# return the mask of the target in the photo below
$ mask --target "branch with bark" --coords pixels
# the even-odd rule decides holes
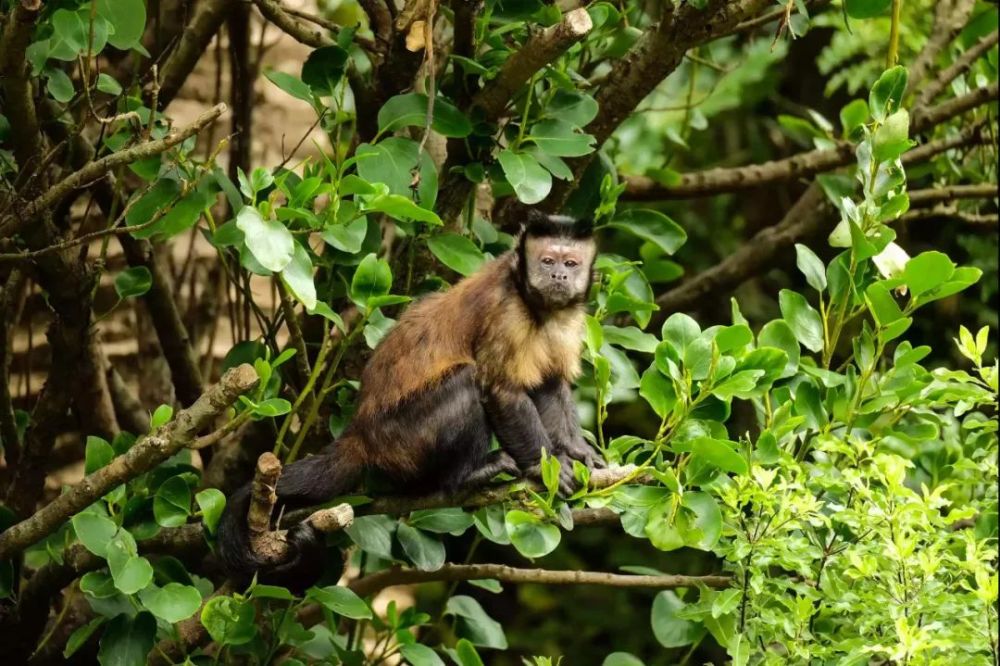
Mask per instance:
[[[255,370],[248,363],[230,370],[190,407],[178,413],[174,419],[138,442],[124,454],[114,459],[111,463],[87,476],[67,492],[36,512],[31,517],[12,526],[0,534],[0,560],[7,558],[49,535],[73,515],[82,510],[116,487],[153,468],[191,443],[197,434],[234,402],[239,395],[255,386],[258,380]]]
[[[498,564],[446,564],[434,571],[395,567],[366,576],[349,583],[348,587],[357,594],[363,597],[375,594],[388,587],[433,582],[458,582],[485,579],[494,579],[501,582],[555,585],[596,585],[623,588],[677,589],[702,585],[711,588],[725,588],[732,585],[732,578],[724,575],[712,575],[694,576],[669,574],[653,575],[637,575],[590,571],[519,568]]]
[[[38,197],[21,208],[16,216],[8,216],[0,225],[0,238],[7,238],[21,232],[38,214],[51,210],[65,198],[77,190],[91,184],[117,168],[163,153],[182,143],[199,132],[213,122],[226,111],[226,104],[219,104],[202,114],[191,124],[180,130],[174,131],[161,139],[145,142],[135,146],[115,152],[97,160],[90,162],[51,187]]]

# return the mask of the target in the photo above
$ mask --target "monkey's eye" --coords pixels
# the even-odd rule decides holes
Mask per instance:
[[[549,266],[553,265],[555,262],[554,258],[549,257],[545,257],[541,259],[541,263],[544,265]]]
[[[564,264],[567,268],[574,268],[578,265],[577,261],[573,260],[568,260],[564,262]]]

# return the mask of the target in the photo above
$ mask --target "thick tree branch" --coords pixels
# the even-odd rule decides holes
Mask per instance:
[[[204,113],[190,125],[180,130],[174,131],[161,139],[146,142],[111,154],[89,163],[51,187],[40,196],[23,207],[16,216],[8,216],[0,225],[0,238],[7,238],[20,232],[38,215],[52,209],[69,194],[92,183],[115,169],[162,153],[178,145],[199,132],[219,117],[226,109],[226,104],[219,104]]]
[[[961,199],[994,198],[998,196],[997,183],[984,183],[982,184],[954,185],[916,190],[909,192],[911,207],[919,207],[940,202]]]
[[[116,458],[108,465],[87,476],[71,489],[24,521],[16,524],[0,534],[0,559],[4,559],[47,536],[73,515],[91,504],[117,486],[153,468],[190,443],[198,432],[206,426],[235,401],[238,395],[252,388],[257,383],[257,376],[252,366],[245,364],[230,370],[190,407],[178,413],[172,421],[138,442],[124,454]]]
[[[732,578],[724,575],[711,575],[697,576],[665,574],[661,575],[630,575],[602,572],[570,570],[565,571],[514,567],[498,564],[448,564],[435,571],[426,571],[396,567],[365,576],[349,583],[348,587],[362,598],[374,594],[388,587],[441,581],[454,582],[484,579],[494,579],[501,582],[555,585],[597,585],[622,588],[641,588],[670,589],[703,586],[711,588],[725,588],[732,585]]]
[[[935,8],[934,23],[931,34],[916,59],[908,69],[909,90],[918,90],[940,54],[959,33],[965,25],[972,13],[976,0],[939,0]]]
[[[912,133],[916,133],[941,124],[978,106],[997,101],[998,93],[998,82],[995,81],[988,86],[980,88],[931,108],[919,107],[915,108],[912,114]]]
[[[624,199],[638,201],[654,201],[703,197],[754,188],[769,184],[808,177],[848,165],[854,161],[854,145],[845,141],[830,149],[819,149],[802,153],[786,158],[747,166],[728,168],[718,168],[684,174],[676,185],[665,186],[646,176],[626,176]],[[921,162],[953,148],[991,140],[984,131],[983,125],[978,124],[964,129],[958,134],[926,143],[905,153],[902,158],[904,165]]]
[[[314,48],[318,48],[334,44],[333,40],[319,27],[304,24],[289,14],[285,10],[277,0],[252,0],[258,9],[265,18],[300,43]]]
[[[33,99],[32,85],[25,56],[26,50],[31,40],[37,18],[42,9],[42,0],[21,0],[16,2],[6,18],[3,32],[0,36],[0,88],[4,93],[4,113],[15,130],[10,137],[22,178],[30,178],[41,155],[41,136]]]
[[[907,223],[940,218],[954,220],[969,226],[971,230],[994,233],[998,230],[998,214],[983,214],[960,211],[950,206],[937,206],[930,208],[920,208],[909,211],[900,218],[900,223]]]
[[[190,22],[181,33],[180,41],[160,70],[159,89],[157,96],[158,107],[162,110],[174,99],[230,12],[239,0],[204,0],[197,5],[197,10]],[[147,102],[151,101],[151,96],[147,93]]]

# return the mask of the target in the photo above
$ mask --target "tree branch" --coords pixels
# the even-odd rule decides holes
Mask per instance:
[[[926,106],[936,98],[951,82],[964,73],[982,56],[991,48],[997,44],[1000,33],[995,29],[992,33],[983,37],[974,45],[968,49],[948,67],[940,72],[927,86],[922,89],[915,103],[920,106]]]
[[[157,104],[161,110],[166,108],[179,91],[232,9],[241,0],[205,0],[198,4],[196,13],[182,32],[178,45],[169,56],[160,71]],[[151,96],[147,93],[147,102],[151,101]]]
[[[623,198],[636,201],[655,201],[704,197],[754,188],[773,183],[808,177],[851,164],[854,159],[854,145],[843,140],[834,148],[809,151],[786,158],[753,165],[729,168],[717,168],[684,174],[677,185],[664,185],[646,176],[625,176],[626,190]],[[953,136],[929,142],[910,150],[902,156],[903,164],[910,164],[923,161],[953,148],[991,140],[984,132],[983,124],[976,124]]]
[[[25,57],[26,50],[31,40],[37,18],[42,9],[42,0],[21,0],[13,3],[13,8],[6,17],[3,33],[0,37],[0,84],[5,96],[4,112],[15,131],[11,133],[11,139],[21,175],[29,177],[41,155],[41,136],[33,99],[32,87]]]
[[[661,575],[630,575],[590,571],[569,570],[565,571],[528,568],[519,568],[498,564],[446,564],[436,571],[426,571],[396,567],[365,576],[349,583],[347,587],[363,598],[389,587],[442,581],[454,582],[484,579],[491,579],[511,583],[528,583],[552,585],[597,585],[622,588],[643,588],[670,589],[703,586],[711,588],[725,588],[732,585],[732,578],[724,575],[712,575],[696,576],[665,574]]]
[[[69,518],[91,504],[117,486],[153,468],[190,443],[196,434],[236,400],[238,395],[252,388],[257,382],[257,376],[252,366],[245,364],[230,370],[190,407],[178,413],[172,421],[138,442],[124,454],[116,458],[108,465],[87,476],[72,488],[25,520],[16,524],[0,534],[0,560],[7,558],[50,534]]]
[[[998,196],[997,184],[993,183],[956,185],[922,189],[909,192],[911,207],[919,207],[930,204],[959,199],[994,198]]]
[[[998,83],[995,81],[988,86],[980,88],[931,108],[919,107],[915,108],[912,115],[912,134],[941,124],[978,106],[996,101],[999,92]]]
[[[917,58],[909,68],[908,84],[909,90],[918,90],[929,72],[934,62],[940,54],[964,27],[975,6],[975,0],[939,0],[935,9],[934,23],[931,34]]]
[[[50,188],[40,196],[23,207],[16,216],[10,216],[0,224],[0,238],[6,238],[21,232],[38,214],[51,210],[64,198],[74,191],[89,184],[115,169],[122,166],[163,153],[198,133],[205,127],[216,120],[226,109],[226,104],[219,104],[204,113],[190,125],[178,131],[173,131],[162,139],[146,142],[108,155],[100,159],[88,163],[78,170]]]

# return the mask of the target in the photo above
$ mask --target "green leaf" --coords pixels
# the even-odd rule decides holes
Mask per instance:
[[[672,590],[665,590],[658,593],[654,599],[651,614],[651,624],[654,636],[663,647],[672,648],[687,646],[699,640],[705,634],[705,629],[699,624],[679,617],[680,612],[685,608],[685,604]]]
[[[804,296],[796,292],[784,288],[779,294],[779,303],[783,318],[788,324],[796,337],[802,345],[814,352],[821,352],[824,346],[823,323],[819,313],[809,305]]]
[[[417,643],[401,645],[400,652],[402,656],[410,666],[445,666],[445,664],[434,650],[428,646]]]
[[[281,277],[284,283],[299,301],[309,310],[314,309],[317,303],[317,294],[313,276],[313,267],[309,254],[301,244],[295,242],[292,259],[281,272]]]
[[[345,224],[334,224],[324,229],[321,235],[324,241],[337,249],[347,253],[354,254],[360,251],[367,233],[368,221],[364,216]]]
[[[291,410],[291,403],[287,400],[280,398],[270,398],[256,404],[253,409],[254,415],[266,418],[273,418],[284,414],[288,414]]]
[[[352,619],[371,619],[373,615],[371,609],[358,595],[348,588],[340,586],[333,585],[324,587],[311,587],[305,597],[320,604],[335,614]]]
[[[520,553],[526,557],[531,558],[542,557],[552,552],[558,546],[561,539],[561,532],[557,526],[544,522],[535,514],[519,510],[512,510],[507,512],[505,519],[506,530],[511,542]]]
[[[344,75],[345,66],[349,57],[348,52],[339,46],[332,45],[318,48],[311,53],[303,64],[301,72],[301,80],[311,88],[314,93],[321,96],[332,95],[335,91],[335,87]]]
[[[100,437],[88,436],[86,441],[85,452],[85,474],[88,475],[110,463],[116,454],[110,443]]]
[[[46,88],[50,95],[57,101],[63,103],[69,102],[75,96],[75,89],[72,80],[63,70],[53,67],[46,70],[47,79]]]
[[[119,297],[123,299],[140,296],[148,292],[152,285],[152,276],[150,270],[145,266],[135,266],[127,269],[118,274],[115,279],[114,284],[115,289]]]
[[[157,213],[166,208],[179,196],[181,191],[179,183],[175,180],[167,178],[161,178],[144,194],[137,200],[129,206],[125,214],[125,221],[128,226],[139,226],[148,223]],[[136,237],[147,237],[152,235],[148,228],[131,234]]]
[[[762,370],[745,370],[732,374],[717,385],[712,388],[711,393],[720,399],[727,400],[735,396],[743,398],[750,397],[749,394],[756,388],[758,379],[766,373]]]
[[[150,226],[132,232],[133,237],[141,239],[151,238],[155,236],[168,239],[189,229],[197,223],[204,211],[214,200],[214,199],[201,190],[194,190],[175,203],[163,216]],[[148,218],[152,220],[152,215]]]
[[[844,5],[847,15],[852,18],[865,19],[885,15],[891,5],[892,0],[846,0]]]
[[[220,490],[213,488],[209,488],[196,493],[195,500],[202,514],[202,520],[206,528],[210,534],[214,534],[226,504],[226,497]]]
[[[780,375],[781,379],[793,376],[797,371],[801,355],[800,344],[790,326],[782,318],[764,324],[758,335],[758,342],[761,347],[771,347],[782,350],[787,356],[786,364]]]
[[[484,666],[484,663],[473,645],[469,640],[462,639],[457,642],[454,655],[459,666]]]
[[[812,250],[801,244],[795,244],[798,268],[802,272],[810,286],[821,292],[825,289],[827,284],[826,273],[826,269],[823,263]]]
[[[672,447],[679,452],[691,451],[692,456],[705,461],[723,470],[739,475],[744,475],[748,473],[748,466],[744,457],[734,449],[731,442],[725,440],[715,439],[708,437],[700,437],[684,442],[675,442]]]
[[[634,326],[622,327],[606,325],[602,329],[602,337],[609,343],[626,349],[648,353],[654,353],[658,344],[657,338],[653,335],[642,331]]]
[[[434,571],[441,568],[444,564],[446,555],[444,546],[437,538],[430,536],[419,530],[405,523],[400,523],[397,529],[397,536],[405,554],[418,569],[426,571]]]
[[[528,138],[535,143],[542,152],[561,157],[581,157],[594,151],[594,137],[588,134],[577,132],[575,127],[571,124],[560,120],[550,119],[536,123],[531,129]]]
[[[100,557],[106,557],[107,545],[118,530],[117,524],[105,516],[90,512],[76,514],[71,520],[72,525],[77,537],[87,550]]]
[[[143,611],[131,617],[123,613],[118,615],[109,621],[100,640],[98,660],[101,666],[133,666],[146,663],[147,656],[152,649],[155,641],[157,628],[156,621],[151,613]]]
[[[417,142],[401,137],[388,137],[375,144],[361,144],[356,151],[358,176],[369,183],[384,183],[389,189],[389,193],[401,196],[412,203],[414,199],[420,206],[429,211],[433,209],[437,197],[438,181],[436,166],[426,151],[421,151]],[[416,167],[420,167],[416,179],[413,173]],[[416,194],[411,189],[416,180]]]
[[[662,419],[666,418],[673,410],[677,400],[677,396],[673,386],[673,382],[654,367],[650,367],[643,374],[640,380],[640,394],[653,409],[656,414]]]
[[[411,126],[426,127],[428,100],[427,95],[420,93],[409,93],[392,97],[381,107],[378,113],[379,132],[390,132],[403,127]],[[472,124],[462,112],[439,94],[434,101],[432,123],[432,129],[443,136],[451,138],[463,138],[472,133]]]
[[[259,584],[255,584],[251,592],[252,597],[256,599],[270,599],[288,601],[295,600],[296,597],[286,588],[278,586]]]
[[[507,649],[508,645],[502,626],[488,615],[477,601],[471,597],[463,595],[456,595],[447,600],[445,613],[456,616],[458,623],[458,633],[475,645],[502,650]]]
[[[402,220],[414,220],[438,226],[443,224],[437,214],[417,204],[405,196],[393,194],[373,198],[365,204],[365,211],[372,211],[383,212],[392,217]]]
[[[431,237],[427,242],[427,246],[437,259],[449,268],[464,276],[470,275],[480,268],[485,260],[483,253],[469,238],[455,233],[446,233]]]
[[[724,353],[742,349],[753,342],[753,334],[749,327],[744,324],[734,324],[734,325],[723,327],[716,333],[714,341],[720,353]]]
[[[385,516],[362,516],[355,519],[351,525],[344,529],[350,537],[362,550],[387,560],[392,560],[392,533],[396,526],[396,521]]]
[[[679,513],[677,520],[677,526],[684,538],[686,546],[708,551],[712,549],[718,542],[721,536],[723,523],[721,510],[716,500],[709,494],[705,492],[686,492],[683,497],[682,504],[684,510]]]
[[[545,109],[545,113],[550,116],[559,119],[577,127],[585,127],[595,118],[599,110],[598,104],[594,98],[582,92],[571,90],[558,89]]]
[[[411,513],[408,521],[410,525],[425,531],[440,533],[460,534],[473,525],[474,521],[473,515],[457,507],[450,507],[446,508],[418,510]]]
[[[872,115],[877,121],[882,122],[888,117],[899,110],[907,85],[907,70],[901,66],[895,66],[885,71],[871,89],[869,103]]]
[[[668,217],[660,212],[646,209],[629,209],[617,214],[607,225],[626,231],[637,237],[655,244],[666,253],[671,255],[679,249],[687,240],[686,232],[681,227]]]
[[[101,627],[108,619],[102,616],[98,616],[86,624],[77,628],[70,636],[67,640],[65,648],[63,652],[63,657],[67,659],[77,652],[87,642],[97,629]]]
[[[865,124],[870,114],[868,105],[866,101],[862,99],[855,99],[843,107],[840,112],[840,119],[844,138],[848,137],[858,128]]]
[[[141,41],[146,25],[146,9],[144,0],[97,0],[97,15],[108,21],[111,27],[108,42],[117,49],[128,50],[134,48],[141,49]]]
[[[244,601],[228,596],[216,596],[208,600],[203,607],[200,617],[201,623],[207,630],[213,641],[221,645],[240,645],[250,642],[258,634],[254,623],[255,615],[254,605],[248,601]]]
[[[371,298],[388,294],[392,284],[392,277],[391,270],[387,262],[378,259],[374,253],[370,253],[358,265],[353,276],[350,289],[351,299],[360,306],[365,307]]]
[[[299,78],[284,72],[269,69],[265,73],[265,77],[286,93],[298,99],[312,103],[313,97],[310,86]]]
[[[125,595],[134,594],[149,585],[153,577],[153,568],[147,559],[138,555],[134,538],[126,530],[121,530],[107,543],[107,557],[109,568],[116,588]]]
[[[929,251],[912,258],[907,262],[901,277],[906,284],[913,296],[919,296],[947,282],[955,273],[955,265],[947,255],[937,251]]]
[[[628,652],[614,652],[607,656],[602,663],[602,666],[644,666],[643,661]]]
[[[872,139],[873,150],[872,155],[875,160],[879,162],[894,161],[914,144],[909,138],[909,113],[904,109],[900,109],[886,118],[883,124],[878,127]]]
[[[662,328],[661,334],[664,341],[669,342],[678,353],[683,353],[689,344],[701,335],[701,330],[699,325],[693,318],[683,313],[674,313],[667,319]]]
[[[866,301],[872,314],[881,328],[885,327],[903,317],[903,313],[889,289],[881,282],[877,282],[870,285],[866,291]]]
[[[295,243],[292,235],[282,223],[276,220],[264,220],[259,211],[252,206],[243,206],[237,215],[236,222],[238,228],[244,233],[246,246],[258,262],[265,268],[273,272],[280,272],[292,261],[295,251]]]
[[[196,613],[201,605],[202,599],[200,592],[194,586],[171,582],[162,587],[153,587],[139,595],[143,605],[156,616],[168,623],[175,624],[190,617]]]
[[[685,546],[685,541],[675,524],[675,520],[679,512],[676,508],[676,502],[674,497],[669,497],[653,505],[647,513],[645,524],[643,528],[643,532],[653,546],[661,550],[669,552]]]
[[[163,527],[178,527],[186,523],[187,518],[190,514],[191,494],[190,488],[183,476],[177,475],[166,480],[157,490],[153,504],[153,511],[156,522]]]
[[[151,432],[155,430],[170,421],[173,415],[173,408],[169,405],[163,404],[165,405],[159,405],[154,411],[150,420],[150,430]]]
[[[552,177],[549,172],[542,168],[534,157],[524,152],[516,153],[506,148],[499,154],[498,159],[507,180],[513,188],[518,199],[524,204],[536,204],[546,198],[552,188]]]

